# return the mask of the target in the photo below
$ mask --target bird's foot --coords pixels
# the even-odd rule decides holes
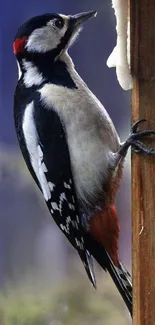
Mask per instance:
[[[129,147],[131,146],[132,151],[136,152],[137,153],[143,153],[155,155],[155,149],[150,147],[148,147],[141,142],[140,140],[144,137],[148,136],[155,135],[155,131],[151,130],[137,131],[138,125],[147,120],[143,119],[137,121],[132,125],[131,132],[129,136],[125,142],[122,145],[119,151],[119,155],[120,154],[123,156],[125,156]]]

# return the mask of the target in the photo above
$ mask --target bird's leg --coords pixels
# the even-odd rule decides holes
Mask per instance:
[[[141,142],[140,140],[144,137],[148,136],[155,135],[155,131],[150,130],[138,131],[137,130],[138,127],[141,123],[146,121],[145,119],[141,119],[134,123],[131,129],[131,132],[128,138],[127,139],[121,146],[119,153],[121,156],[125,156],[129,147],[131,146],[132,151],[136,152],[137,153],[143,153],[155,155],[155,149],[150,147],[148,147]]]

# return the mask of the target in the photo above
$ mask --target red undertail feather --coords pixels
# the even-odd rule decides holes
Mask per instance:
[[[106,250],[110,256],[115,266],[116,265],[117,266],[119,262],[118,261],[118,249],[119,227],[118,218],[116,208],[113,203],[104,210],[100,211],[96,214],[90,218],[89,226],[89,230],[92,235]]]

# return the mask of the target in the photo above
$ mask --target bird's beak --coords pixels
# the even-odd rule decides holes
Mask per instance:
[[[81,25],[88,19],[96,16],[97,15],[97,11],[88,11],[90,12],[86,12],[74,15],[68,16],[68,29],[66,33],[67,35],[67,41],[65,41],[66,43],[61,53],[63,52],[71,46],[74,40],[75,40],[81,29]]]
[[[96,17],[97,13],[97,11],[88,11],[90,12],[86,12],[78,14],[71,16],[72,20],[73,18],[75,28],[80,26],[82,24],[88,19],[94,17]]]

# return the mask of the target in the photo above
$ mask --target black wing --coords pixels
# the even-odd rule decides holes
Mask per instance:
[[[23,115],[20,119],[18,114],[15,113],[15,122],[17,134],[22,152],[27,165],[32,176],[43,193],[49,210],[54,220],[70,242],[78,252],[84,265],[89,278],[95,287],[96,286],[92,263],[91,256],[85,246],[84,240],[81,229],[82,225],[80,220],[77,201],[71,169],[69,151],[66,139],[66,135],[59,117],[53,110],[48,110],[41,105],[39,94],[38,95],[33,102],[33,116],[35,123],[37,138],[37,147],[39,171],[42,175],[43,184],[42,185],[31,163],[33,157],[30,158],[30,154],[26,145],[26,141],[21,133],[23,132],[22,127],[23,117],[25,113],[23,110]],[[16,110],[17,108],[17,102],[16,104]]]

